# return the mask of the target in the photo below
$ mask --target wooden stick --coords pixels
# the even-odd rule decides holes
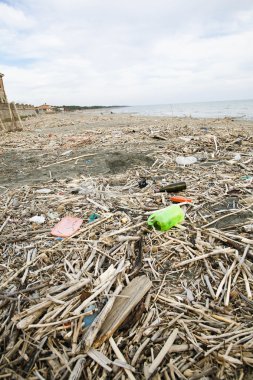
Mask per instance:
[[[85,359],[86,358],[82,357],[78,359],[73,370],[72,371],[69,377],[69,380],[79,380],[82,374],[82,371],[85,363]]]
[[[4,228],[7,224],[10,219],[10,216],[8,216],[0,228],[0,234],[2,232]]]
[[[171,347],[176,339],[178,334],[178,330],[177,328],[173,330],[173,331],[165,343],[163,347],[149,368],[147,368],[147,373],[145,374],[145,378],[148,379],[149,379],[157,368],[161,363],[164,358],[169,351]]]
[[[127,363],[123,355],[119,349],[117,345],[112,336],[109,339],[109,341],[111,345],[113,350],[118,358],[118,359],[122,360],[122,361]],[[124,368],[125,371],[127,375],[130,380],[135,380],[135,378],[132,372],[128,369]]]
[[[59,161],[49,164],[41,166],[36,169],[39,169],[46,168],[51,166],[56,165],[67,162],[75,160],[80,158],[94,156],[96,155],[96,153],[86,154],[74,157],[64,160]]]
[[[186,260],[174,265],[176,268],[179,267],[183,266],[187,264],[201,260],[214,255],[221,254],[232,254],[233,252],[234,251],[230,248],[226,248],[222,249],[218,249],[212,252]]]
[[[120,284],[116,289],[113,294],[111,298],[108,301],[100,313],[93,322],[91,326],[90,326],[88,330],[83,337],[82,340],[84,346],[84,350],[87,352],[89,350],[93,343],[98,333],[108,314],[111,310],[114,304],[117,295],[121,292],[122,288],[122,284]]]

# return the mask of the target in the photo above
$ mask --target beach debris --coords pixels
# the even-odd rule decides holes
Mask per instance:
[[[235,154],[235,155],[233,159],[236,161],[240,161],[241,159],[241,155],[242,154],[239,153]]]
[[[244,225],[243,227],[244,231],[249,232],[253,232],[253,224],[247,224],[249,225]]]
[[[171,201],[177,203],[181,203],[185,202],[190,203],[193,201],[191,199],[183,197],[184,196],[173,196],[169,198],[170,200]]]
[[[50,220],[57,220],[58,219],[59,221],[59,213],[57,212],[49,212],[48,211],[47,216]]]
[[[60,237],[69,237],[73,235],[74,233],[78,231],[80,227],[83,222],[83,220],[79,218],[67,216],[62,219],[55,225],[51,231],[51,233],[53,236]]]
[[[182,156],[178,156],[177,158],[176,156],[176,163],[179,165],[184,166],[191,165],[197,162],[197,158],[193,156],[185,156],[187,157]]]
[[[220,120],[199,121],[195,119],[160,119],[156,122],[152,119],[131,115],[122,120],[123,134],[117,140],[119,150],[127,147],[133,156],[138,144],[153,157],[149,169],[141,163],[117,173],[85,175],[76,178],[69,168],[84,164],[85,157],[43,170],[45,181],[41,185],[24,175],[24,186],[3,185],[0,189],[0,372],[2,378],[73,380],[107,378],[119,379],[192,379],[212,378],[231,379],[249,376],[252,367],[253,311],[252,282],[253,275],[252,202],[252,179],[244,183],[243,175],[252,176],[252,124]],[[111,134],[112,126],[100,128],[95,115],[67,113],[63,116],[55,115],[51,125],[47,114],[45,119],[46,133],[40,116],[34,121],[25,121],[26,130],[17,139],[15,134],[3,135],[0,147],[12,157],[17,148],[20,155],[26,155],[30,148],[43,153],[39,162],[34,163],[34,167],[56,161],[64,141],[68,150],[68,134],[62,139],[60,131],[69,133],[68,127],[60,128],[55,139],[57,151],[48,156],[48,129],[59,126],[59,117],[69,118],[78,128],[77,118],[83,118],[80,127],[82,134],[84,122],[91,121],[96,140],[92,152],[115,147]],[[158,186],[186,180],[188,193],[179,194],[191,198],[193,205],[187,208],[187,216],[183,225],[163,233],[148,227],[146,219],[157,210],[170,206],[173,193],[155,192]],[[84,223],[72,238],[50,237],[50,231],[58,218],[70,215],[87,221],[92,212],[101,216],[92,223]],[[184,156],[197,155],[201,165],[185,166],[181,171],[174,160],[180,153]],[[149,139],[146,146],[147,124],[156,125],[156,132],[167,138],[166,144]],[[240,146],[240,154],[244,158],[235,165],[228,165],[228,161],[237,153],[238,146],[232,142],[243,134],[243,140]],[[117,324],[128,302],[136,296],[140,297],[126,318]],[[30,223],[29,217],[44,214],[47,222],[37,226]],[[213,134],[217,137],[218,149],[211,138],[199,129],[205,124]],[[110,322],[112,335],[101,344],[104,326]],[[142,293],[142,282],[138,279],[144,275],[152,285],[146,293]],[[71,193],[71,189],[85,189],[85,184],[91,185],[87,194]],[[138,184],[140,177],[147,178],[148,186],[140,191]],[[41,188],[52,189],[48,196],[35,192]],[[176,136],[193,136],[190,145]],[[137,278],[131,293],[122,293]],[[95,317],[91,324],[85,325],[84,318]],[[73,151],[73,157],[86,152],[82,149]],[[62,168],[66,173],[54,180]],[[6,161],[5,173],[9,170],[10,161]],[[114,309],[120,299],[123,304]],[[115,123],[120,124],[115,114]],[[42,135],[36,134],[36,127]],[[136,132],[132,134],[133,124]]]
[[[32,217],[29,220],[29,221],[34,223],[37,224],[43,224],[45,221],[45,216],[43,215],[36,215]]]
[[[61,156],[68,156],[74,151],[72,150],[68,150],[62,153],[61,152]]]
[[[93,305],[88,306],[84,311],[84,313],[88,312],[92,312],[92,314],[90,315],[86,315],[83,320],[85,328],[86,327],[87,327],[91,325],[96,318],[98,314],[99,313],[95,312],[96,308],[96,306],[92,304]]]
[[[140,302],[145,295],[150,289],[153,284],[147,276],[143,275],[144,276],[136,277],[124,288],[115,301],[102,326],[98,336],[95,342],[96,347],[100,346],[105,341],[110,338],[113,334],[121,325],[132,311],[136,305]]]
[[[247,175],[246,176],[242,176],[241,179],[245,181],[251,181],[253,178],[253,176]]]
[[[52,192],[52,190],[47,188],[44,188],[36,190],[36,193],[43,194],[48,194]]]
[[[145,188],[148,184],[146,180],[146,178],[140,178],[140,181],[139,179],[138,184],[139,188]]]
[[[155,371],[161,363],[164,358],[169,351],[177,337],[179,329],[175,328],[169,336],[162,348],[161,350],[153,361],[151,365],[145,368],[145,377],[146,379],[150,379],[150,378]]]
[[[179,192],[185,190],[187,186],[186,183],[187,182],[177,182],[179,183],[175,183],[169,184],[160,188],[160,192]]]
[[[155,134],[151,136],[153,139],[166,141],[167,139],[167,138],[157,134]]]
[[[184,213],[182,209],[181,209],[179,205],[173,205],[166,208],[159,210],[155,212],[149,217],[147,222],[149,226],[153,226],[157,229],[161,231],[166,231],[179,224],[184,220]]]
[[[97,215],[99,214],[93,213],[88,217],[88,223],[94,222],[96,220],[101,216]]]
[[[77,160],[84,157],[87,157],[97,155],[95,154],[89,153],[91,154],[84,154],[79,156],[73,157],[68,159],[55,162],[53,162],[49,164],[41,166],[36,169],[39,169],[46,168],[52,166],[66,163],[67,162]]]

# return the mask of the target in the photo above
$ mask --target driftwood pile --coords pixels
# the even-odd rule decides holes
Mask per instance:
[[[185,136],[176,145],[169,142],[158,151],[151,169],[137,168],[117,177],[95,178],[81,178],[77,180],[50,182],[43,184],[4,191],[1,196],[0,245],[0,379],[168,379],[235,379],[252,378],[253,354],[253,300],[253,239],[252,235],[253,203],[253,174],[252,137],[247,130],[242,137],[227,134],[220,127],[213,136],[209,134]],[[192,199],[193,203],[184,205],[186,215],[184,224],[165,232],[147,228],[147,218],[153,211],[170,205],[169,194],[159,191],[160,185],[182,181],[187,182],[187,189],[180,194]],[[73,236],[62,240],[52,236],[49,231],[65,215],[81,217],[84,221],[80,229]],[[174,160],[180,155],[196,155],[198,161],[194,165],[179,167]],[[34,215],[44,215],[44,224],[37,224],[29,220]],[[141,190],[137,182],[144,176],[149,184]],[[97,217],[89,222],[92,213]],[[161,130],[156,138],[163,138]]]

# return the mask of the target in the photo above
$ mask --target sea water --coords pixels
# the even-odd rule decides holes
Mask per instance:
[[[200,118],[219,118],[230,117],[238,119],[253,120],[253,100],[235,100],[231,101],[220,101],[185,103],[154,105],[131,106],[115,108],[112,112],[119,113],[126,113],[142,115],[153,116],[187,117]]]

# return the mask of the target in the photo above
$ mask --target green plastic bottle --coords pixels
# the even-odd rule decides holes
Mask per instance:
[[[181,209],[179,205],[173,205],[161,210],[159,210],[155,212],[149,217],[147,222],[149,226],[154,226],[157,230],[166,231],[180,223],[184,220],[184,213],[182,209]]]

